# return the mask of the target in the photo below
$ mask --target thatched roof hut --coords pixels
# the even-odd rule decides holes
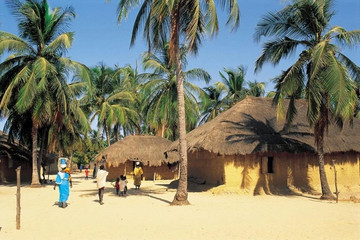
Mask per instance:
[[[4,132],[0,131],[0,182],[12,181],[16,180],[16,173],[15,169],[19,166],[22,166],[21,173],[21,179],[25,181],[31,180],[32,167],[31,156],[31,152],[23,146],[19,145],[18,141],[12,142],[14,143],[8,141],[8,136]]]
[[[108,164],[110,163],[111,165],[116,167],[120,164],[124,163],[128,160],[136,160],[141,162],[146,165],[155,166],[160,166],[165,159],[164,151],[169,147],[172,142],[164,138],[157,136],[132,135],[126,137],[122,140],[115,143],[111,145],[98,154],[96,158],[96,162],[100,162],[104,156]]]
[[[316,147],[314,143],[314,135],[306,119],[307,105],[306,100],[299,100],[296,102],[297,114],[292,124],[288,130],[286,129],[285,120],[277,119],[277,114],[276,107],[272,103],[272,98],[264,98],[248,97],[231,108],[224,112],[211,121],[199,127],[188,133],[186,137],[188,149],[191,153],[198,150],[205,150],[222,155],[244,155],[268,152],[286,152],[291,153],[316,152]],[[346,122],[342,130],[333,124],[329,128],[329,132],[325,134],[324,149],[325,153],[338,152],[350,152],[348,151],[360,152],[360,119],[354,119],[352,127]],[[168,150],[172,151],[177,149],[179,142],[174,142]],[[286,113],[288,100],[285,100],[284,104]]]
[[[273,98],[262,98],[248,97],[214,119],[190,132],[186,135],[188,150],[188,177],[190,181],[219,186],[218,190],[231,191],[254,194],[286,194],[296,191],[315,193],[321,190],[319,175],[317,149],[314,142],[314,134],[307,121],[306,115],[307,111],[307,104],[305,100],[296,101],[297,114],[291,126],[286,127],[285,120],[278,119],[276,107],[272,105]],[[354,119],[352,127],[346,122],[342,131],[335,125],[330,125],[324,140],[325,164],[325,170],[329,177],[333,172],[334,160],[337,167],[338,184],[340,192],[344,191],[349,186],[359,186],[360,180],[359,176],[360,156],[360,119]],[[175,141],[168,149],[168,153],[176,153],[179,144]],[[285,100],[284,104],[286,113],[289,101]],[[329,178],[329,185],[334,186],[333,178]]]
[[[157,136],[146,136],[134,135],[125,137],[124,139],[113,144],[102,151],[98,155],[95,160],[102,165],[105,158],[105,164],[109,172],[109,176],[108,179],[116,179],[121,173],[131,178],[135,160],[136,161],[140,161],[142,164],[145,179],[173,179],[177,177],[177,159],[165,159],[164,153],[172,142],[164,138]]]

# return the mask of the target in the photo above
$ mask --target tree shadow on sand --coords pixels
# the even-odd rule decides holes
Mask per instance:
[[[104,193],[105,197],[115,197],[126,198],[130,197],[143,196],[158,200],[169,204],[172,202],[166,199],[156,196],[162,194],[168,191],[168,187],[164,184],[156,184],[153,186],[141,186],[140,189],[136,189],[128,186],[128,188],[127,192],[124,196],[120,195],[117,195],[115,189],[110,187],[105,188]],[[79,190],[74,190],[81,193],[83,193],[78,196],[82,197],[93,197],[97,198],[98,196],[98,189],[94,188],[95,189]],[[94,198],[94,202],[98,202],[98,200]]]

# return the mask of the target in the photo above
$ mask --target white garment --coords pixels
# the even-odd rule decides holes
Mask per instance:
[[[97,187],[100,188],[105,187],[106,182],[106,178],[108,174],[108,172],[104,170],[103,171],[102,169],[98,171],[97,176]]]
[[[56,181],[56,184],[60,185],[61,184],[63,179],[64,179],[65,175],[65,172],[58,172],[59,178],[60,176],[61,181],[59,182]],[[59,179],[57,178],[56,178],[57,180]]]

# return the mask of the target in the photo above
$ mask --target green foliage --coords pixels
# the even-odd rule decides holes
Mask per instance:
[[[256,71],[260,70],[265,62],[270,62],[276,65],[282,59],[286,58],[290,55],[300,51],[297,61],[274,80],[276,84],[276,93],[274,100],[278,107],[282,106],[281,102],[283,98],[295,99],[301,97],[305,97],[309,104],[307,114],[310,125],[317,126],[321,121],[326,125],[330,118],[344,121],[352,118],[359,94],[356,91],[360,74],[359,67],[340,52],[342,46],[351,47],[360,44],[360,30],[348,31],[339,26],[331,27],[330,21],[334,13],[331,9],[333,1],[329,0],[314,1],[310,0],[297,0],[276,13],[267,13],[258,24],[255,33],[255,39],[259,40],[263,37],[273,37],[270,41],[264,43],[263,52],[256,62]],[[296,112],[291,109],[286,118],[289,122],[293,119]],[[316,142],[320,142],[324,133],[316,136]],[[320,111],[325,109],[325,113]]]
[[[9,54],[0,65],[0,113],[7,118],[6,128],[12,139],[17,138],[22,142],[33,148],[33,164],[37,166],[37,151],[36,140],[40,143],[41,153],[50,151],[68,153],[72,148],[90,128],[88,122],[77,101],[77,97],[90,81],[87,67],[80,63],[71,60],[65,57],[66,51],[71,47],[74,33],[66,31],[75,14],[72,8],[50,8],[46,0],[41,1],[31,0],[21,1],[15,0],[6,2],[17,19],[20,36],[16,36],[10,33],[0,31],[0,54]],[[70,72],[77,77],[78,82],[68,84],[67,77]]]
[[[146,122],[150,127],[151,131],[157,133],[162,131],[163,136],[170,139],[174,140],[178,137],[177,128],[178,110],[177,91],[175,67],[170,61],[168,48],[168,44],[165,44],[163,49],[159,50],[154,54],[147,52],[143,55],[143,64],[145,70],[151,69],[153,73],[146,73],[142,75],[149,80],[145,82],[142,92],[142,104],[144,115],[146,118]],[[191,80],[201,80],[207,82],[210,80],[210,75],[205,71],[201,69],[193,69],[183,72],[184,85],[185,105],[187,128],[188,131],[194,129],[199,118],[200,111],[197,101],[197,97],[203,93],[202,89],[188,81]],[[181,48],[183,68],[186,68],[186,48]]]

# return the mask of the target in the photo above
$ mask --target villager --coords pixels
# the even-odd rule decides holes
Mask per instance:
[[[98,171],[96,179],[97,179],[97,183],[99,199],[99,202],[101,205],[104,204],[103,201],[104,190],[105,188],[106,180],[108,173],[105,169],[104,171],[104,167],[102,164],[100,167],[100,170]]]
[[[128,182],[125,175],[121,175],[120,178],[119,184],[119,188],[121,196],[124,196],[126,194],[127,190],[127,184]]]
[[[117,178],[115,183],[115,187],[116,193],[118,196],[119,194],[120,185],[119,184],[120,178]]]
[[[42,178],[42,182],[45,183],[46,183],[45,175],[46,171],[45,163],[43,162],[41,162],[41,166],[40,171]]]
[[[69,197],[70,189],[69,187],[72,187],[72,183],[71,178],[70,171],[71,170],[66,168],[66,163],[65,159],[61,159],[61,171],[58,172],[54,186],[54,190],[55,190],[57,185],[59,186],[59,200],[58,205],[63,208],[67,207],[67,201]]]
[[[93,175],[93,179],[95,179],[97,175],[97,166],[95,162],[94,166]]]
[[[85,180],[88,180],[89,170],[87,167],[85,170]]]
[[[143,172],[141,165],[140,167],[140,163],[138,160],[135,165],[134,172],[134,181],[135,189],[139,189],[140,188]]]

